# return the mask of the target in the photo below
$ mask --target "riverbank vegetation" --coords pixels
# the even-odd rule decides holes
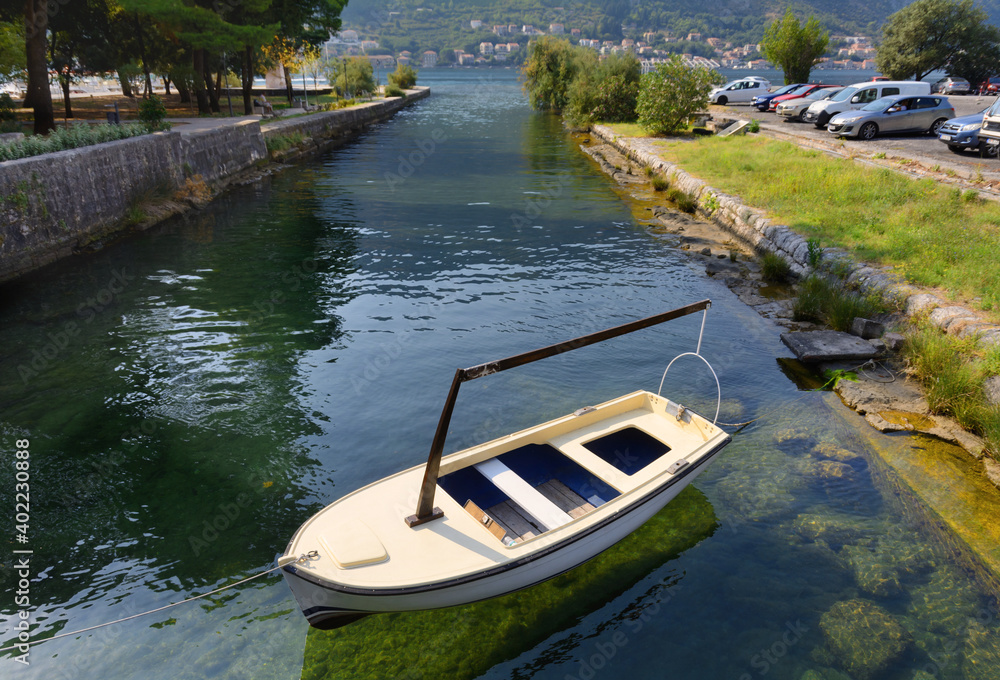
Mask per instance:
[[[721,191],[740,196],[745,203],[766,210],[775,222],[786,224],[805,237],[819,239],[823,245],[845,248],[858,260],[894,266],[901,278],[916,285],[943,289],[986,312],[1000,313],[1000,268],[996,268],[996,253],[1000,252],[1000,205],[978,199],[977,194],[943,186],[928,179],[915,180],[890,170],[859,165],[848,159],[837,159],[784,142],[757,137],[722,138],[704,137],[680,142],[665,140],[658,142],[660,157],[678,164]]]
[[[918,320],[908,333],[904,354],[911,372],[924,385],[929,406],[934,413],[952,416],[960,425],[984,438],[988,449],[994,458],[1000,458],[1000,407],[990,404],[987,398],[985,385],[986,379],[1000,374],[1000,346],[983,347],[975,337],[960,338],[943,334],[937,328]]]
[[[710,88],[723,80],[718,73],[710,69],[686,67],[680,57],[674,57],[651,72],[642,75],[638,59],[631,53],[614,54],[601,58],[593,50],[573,45],[567,40],[543,37],[531,44],[529,55],[522,72],[525,90],[533,108],[560,113],[571,127],[582,128],[597,122],[612,123],[639,123],[645,130],[658,134],[672,133],[686,126],[692,114],[707,107]]]
[[[48,135],[31,135],[7,144],[0,143],[0,162],[24,158],[143,135],[163,129],[169,129],[169,124],[159,123],[154,127],[144,123],[127,123],[119,125],[100,125],[78,124],[58,128]]]

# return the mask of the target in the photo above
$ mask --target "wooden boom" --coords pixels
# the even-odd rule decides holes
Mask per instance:
[[[711,305],[711,301],[706,299],[689,305],[607,329],[495,361],[463,369],[457,369],[436,430],[429,454],[421,487],[416,513],[406,518],[406,522],[411,528],[444,516],[443,512],[433,505],[435,492],[444,445],[460,386],[464,382],[496,373],[623,335],[700,311],[707,310]]]

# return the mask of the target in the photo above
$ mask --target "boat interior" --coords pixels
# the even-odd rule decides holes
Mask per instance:
[[[634,425],[584,441],[577,441],[572,453],[562,451],[552,442],[526,444],[439,477],[438,485],[487,528],[503,545],[512,546],[557,528],[587,514],[621,494],[621,484],[614,477],[633,476],[671,450],[667,444]],[[606,471],[603,476],[594,469]]]

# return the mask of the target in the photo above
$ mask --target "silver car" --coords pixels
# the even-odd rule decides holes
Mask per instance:
[[[954,109],[947,98],[939,95],[914,96],[910,95],[895,95],[878,99],[857,110],[843,112],[833,116],[827,126],[827,131],[834,135],[844,137],[854,137],[869,140],[882,133],[925,132],[935,134],[942,124],[955,116]]]
[[[940,79],[931,85],[931,89],[933,93],[950,94],[969,94],[972,89],[970,83],[966,79],[958,77],[951,76]]]

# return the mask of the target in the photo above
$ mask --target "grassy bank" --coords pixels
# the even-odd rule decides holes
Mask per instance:
[[[895,266],[904,279],[916,285],[939,288],[995,316],[1000,312],[1000,271],[995,262],[1000,249],[1000,205],[979,199],[976,193],[945,187],[930,180],[915,180],[887,169],[872,168],[797,147],[789,143],[754,136],[734,138],[704,137],[657,141],[659,156],[678,165],[721,191],[739,196],[744,203],[766,210],[775,222],[787,225],[804,236],[819,239],[823,246],[844,247],[858,260]],[[611,126],[619,134],[635,134],[634,130]]]

